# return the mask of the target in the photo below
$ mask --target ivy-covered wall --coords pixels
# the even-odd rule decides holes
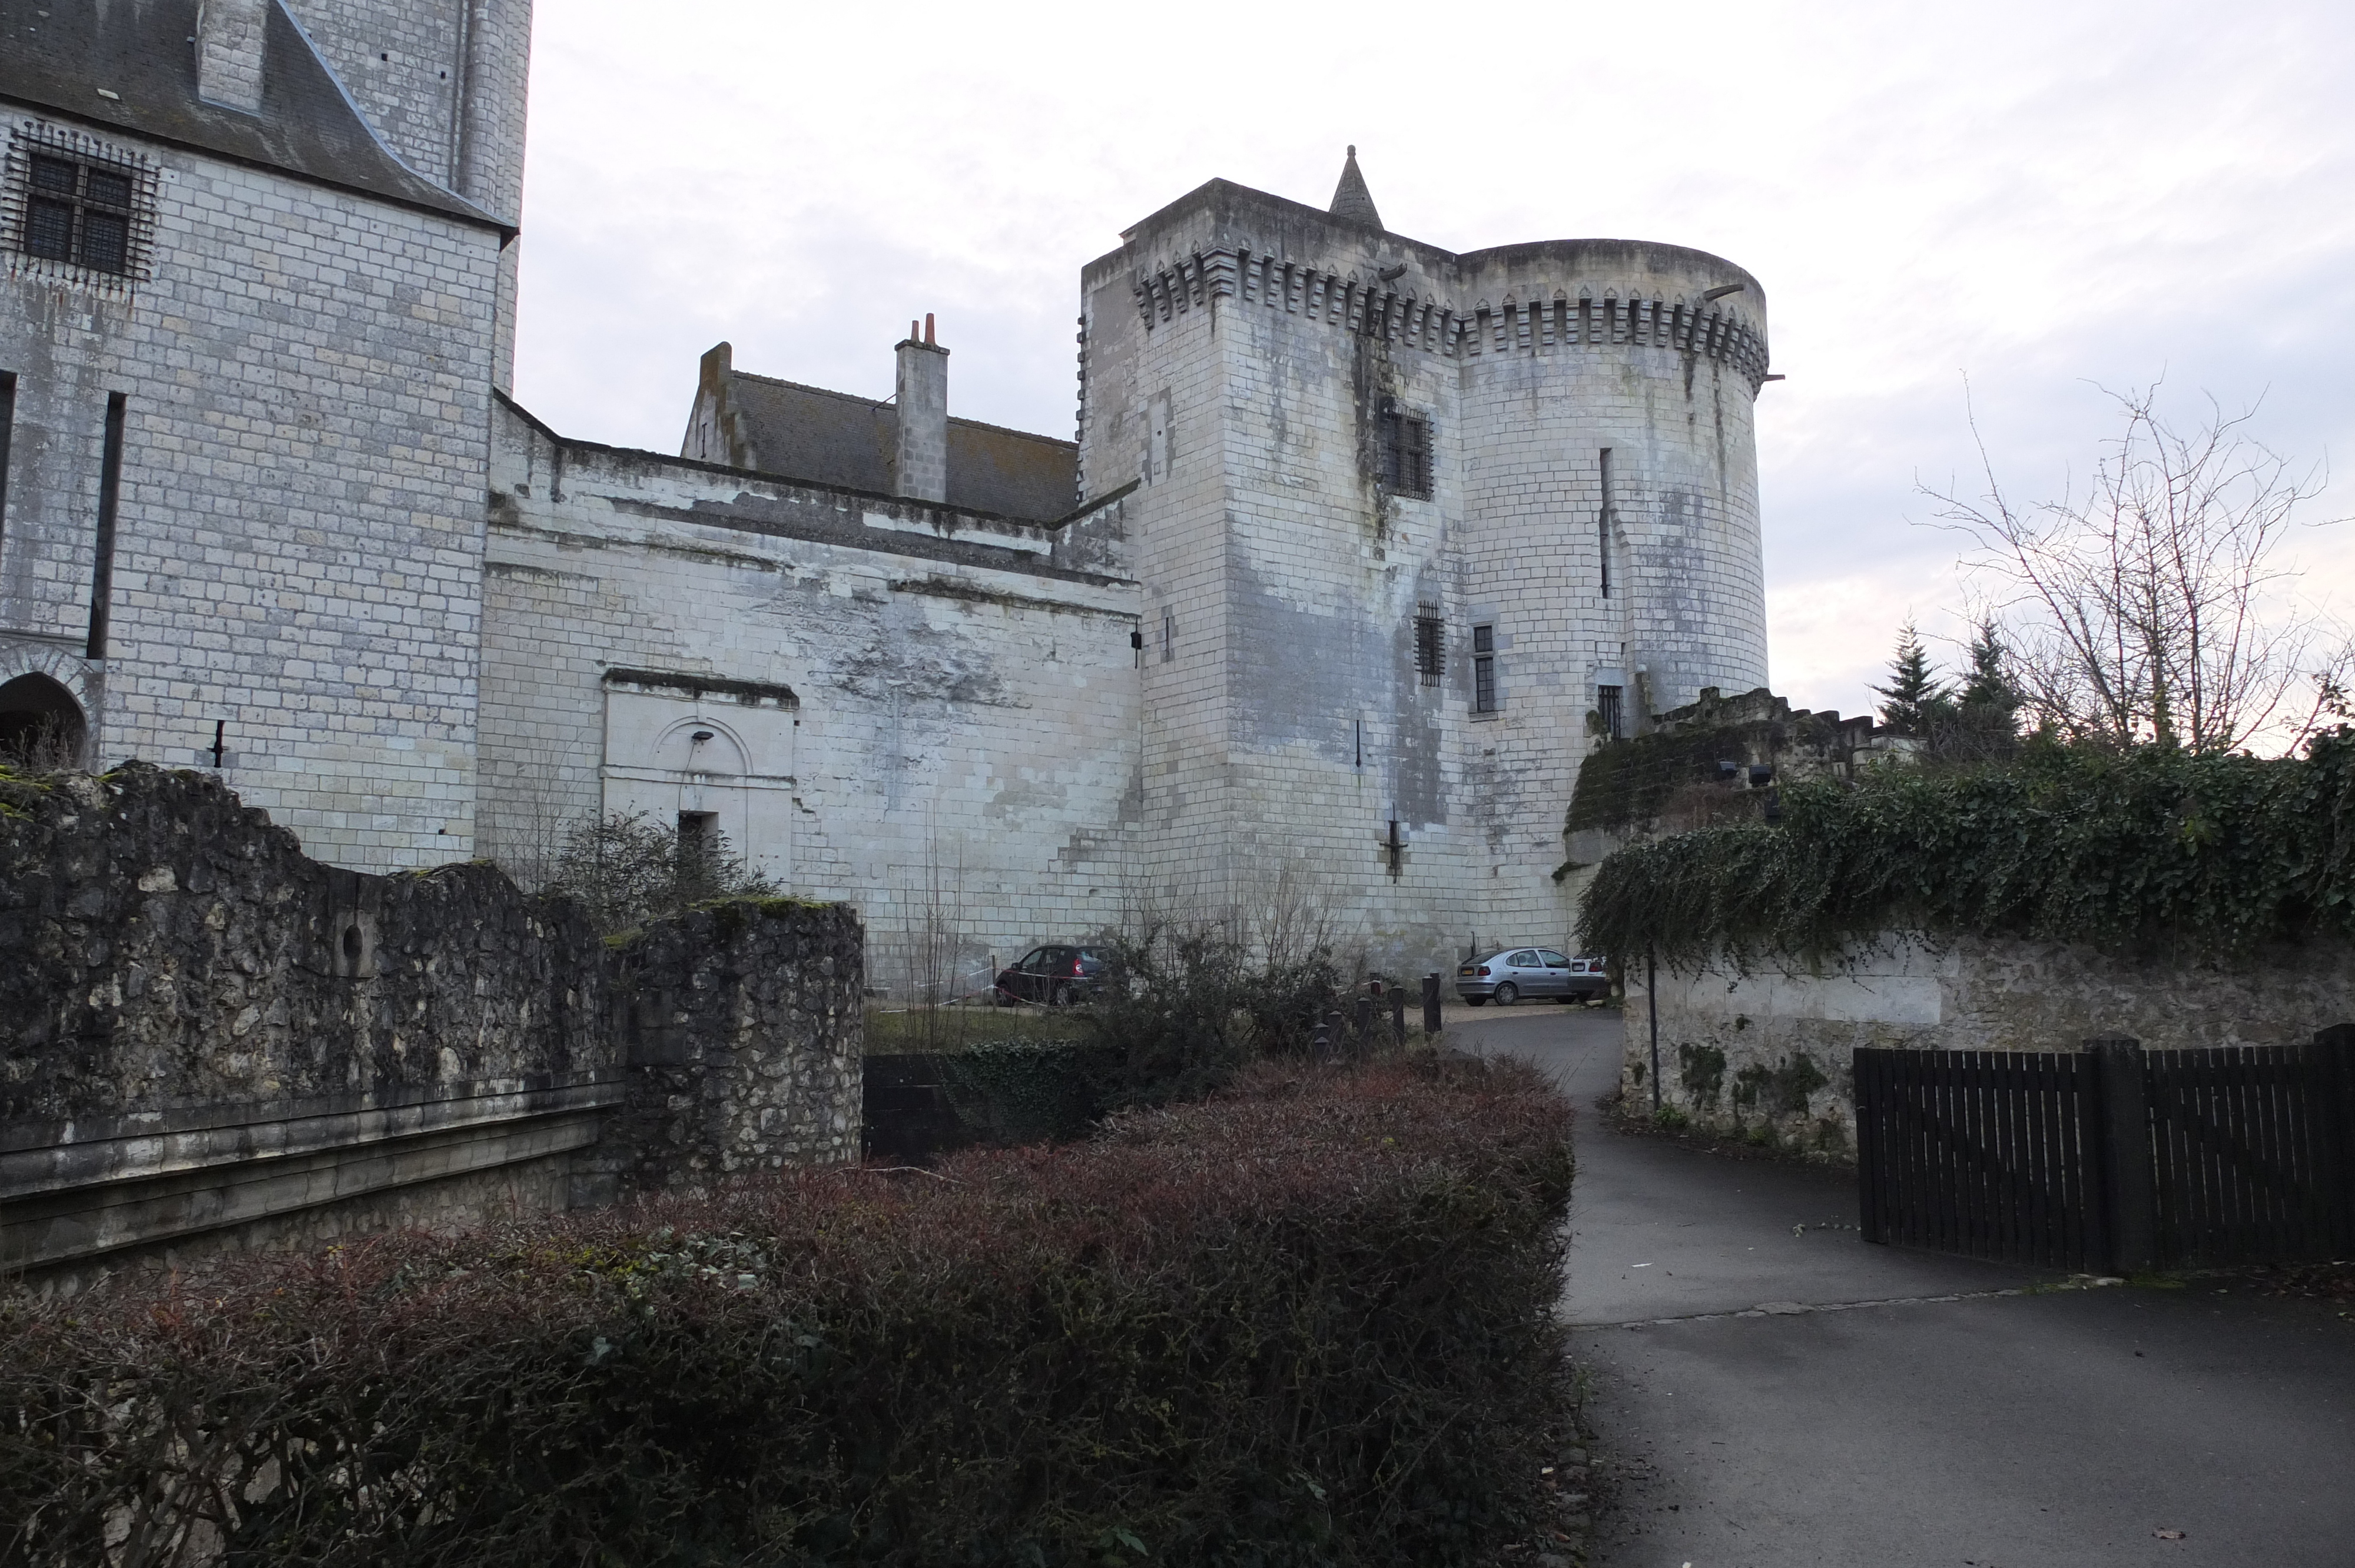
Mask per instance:
[[[2030,744],[2009,765],[1956,770],[1881,768],[1785,788],[1779,821],[1706,828],[1621,849],[1600,865],[1581,910],[1582,945],[1615,956],[1630,980],[1625,1086],[1639,1107],[1653,1096],[1647,965],[1657,965],[1661,1103],[1700,1121],[1845,1154],[1853,1126],[1846,1073],[1854,1046],[2070,1050],[2091,1035],[2126,1032],[2153,1047],[2291,1043],[2355,1015],[2355,731],[2339,729],[2293,758],[2207,756],[2149,748],[2122,754]]]

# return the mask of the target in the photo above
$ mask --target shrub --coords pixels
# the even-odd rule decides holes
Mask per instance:
[[[65,1304],[16,1300],[0,1323],[0,1560],[27,1564],[242,1563],[368,1564],[982,1564],[1466,1563],[1528,1522],[1555,1365],[1569,1107],[1529,1069],[1423,1062],[1343,1073],[1258,1066],[1220,1100],[1116,1118],[1093,1143],[964,1153],[919,1179],[849,1170],[785,1173],[716,1196],[514,1226],[469,1239],[404,1235],[301,1258],[235,1262],[149,1299],[125,1292]]]
[[[1817,955],[1890,929],[2078,941],[2120,949],[2200,948],[2233,954],[2276,940],[2355,936],[2355,732],[2343,728],[2315,739],[2304,758],[2263,759],[2148,747],[2123,752],[2030,742],[2012,765],[1954,772],[1877,769],[1853,785],[1815,781],[1784,790],[1782,824],[1710,828],[1619,851],[1603,862],[1581,907],[1581,945],[1625,962],[1653,953],[1662,963],[1704,962],[1723,952],[1740,961],[1768,950]]]
[[[1098,1086],[1103,1107],[1120,1107],[1199,1097],[1225,1084],[1254,1055],[1305,1055],[1318,1020],[1340,993],[1337,971],[1328,949],[1321,948],[1255,965],[1247,946],[1218,926],[1188,929],[1155,926],[1103,943],[1104,966],[1095,999],[1087,1010],[1089,1037],[1100,1049]]]
[[[783,890],[736,855],[724,832],[688,833],[664,827],[639,811],[581,820],[565,832],[546,892],[566,895],[584,904],[601,933],[613,935],[639,928],[651,921],[711,900],[776,897]]]

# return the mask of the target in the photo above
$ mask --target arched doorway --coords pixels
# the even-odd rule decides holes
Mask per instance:
[[[41,673],[26,673],[0,684],[0,764],[32,771],[51,771],[80,766],[87,731],[83,712],[69,691],[58,682]]]

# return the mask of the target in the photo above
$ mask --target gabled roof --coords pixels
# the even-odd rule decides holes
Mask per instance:
[[[262,98],[259,115],[206,101],[197,96],[197,0],[0,0],[0,100],[69,116],[77,121],[292,174],[318,183],[511,232],[513,228],[406,166],[377,136],[298,25],[277,0],[267,5]]]
[[[883,494],[894,493],[899,409],[867,398],[731,370],[726,394],[737,433],[751,448],[751,460],[760,471]],[[947,505],[1041,524],[1064,518],[1077,503],[1077,449],[1075,443],[951,417],[947,423]]]

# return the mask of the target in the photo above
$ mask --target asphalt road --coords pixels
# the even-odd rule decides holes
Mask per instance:
[[[1850,1180],[1775,1163],[1732,1160],[1610,1129],[1591,1107],[1614,1082],[1621,1033],[1617,1014],[1529,1005],[1450,1016],[1450,1035],[1461,1048],[1523,1055],[1550,1070],[1581,1107],[1567,1313],[1593,1384],[1587,1409],[1618,1495],[1601,1517],[1593,1562],[1604,1568],[2109,1568],[2112,1564],[2355,1568],[2355,1323],[2321,1303],[2269,1298],[2246,1283],[2047,1290],[2031,1272],[1862,1244]]]

